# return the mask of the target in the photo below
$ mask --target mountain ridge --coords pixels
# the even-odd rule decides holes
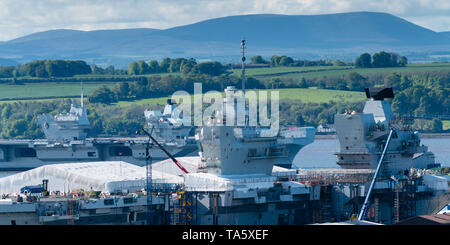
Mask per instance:
[[[84,59],[91,63],[116,64],[121,63],[125,66],[130,60],[143,59],[160,59],[164,57],[193,57],[201,59],[232,60],[239,55],[239,45],[242,38],[246,39],[250,49],[255,55],[271,55],[282,54],[300,57],[352,57],[359,52],[375,50],[398,50],[402,52],[444,52],[450,48],[450,32],[436,32],[412,23],[390,14],[378,12],[350,12],[344,13],[313,15],[291,15],[269,14],[236,15],[205,20],[190,24],[165,29],[139,28],[83,31],[67,29],[59,29],[35,33],[0,43],[0,58],[14,59],[20,62],[36,59]]]

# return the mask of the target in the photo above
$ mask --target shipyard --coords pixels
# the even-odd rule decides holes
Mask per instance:
[[[85,240],[88,233],[102,239],[147,239],[153,241],[201,242],[212,244],[223,242],[279,242],[282,237],[296,242],[366,242],[371,239],[406,243],[406,238],[424,237],[433,243],[441,228],[450,225],[450,37],[444,16],[425,16],[433,8],[423,3],[394,4],[405,8],[399,12],[385,2],[386,12],[368,2],[360,4],[311,1],[306,4],[293,1],[228,2],[224,4],[197,1],[182,3],[152,1],[134,2],[125,0],[117,3],[62,3],[23,4],[27,25],[12,15],[14,3],[0,4],[6,9],[0,34],[0,226],[7,236],[20,239],[38,231],[33,238],[48,241]],[[369,231],[362,240],[353,236],[360,230]],[[420,24],[412,6],[423,11]],[[386,229],[396,234],[388,237],[377,233]],[[434,231],[434,235],[426,236],[424,226]],[[49,24],[49,14],[61,22]],[[396,233],[403,225],[410,233]],[[326,229],[337,231],[337,236],[327,233]]]
[[[263,225],[312,224],[342,222],[370,222],[374,224],[393,224],[410,217],[437,213],[449,203],[448,179],[432,153],[425,145],[420,145],[420,134],[394,118],[388,99],[395,97],[392,88],[366,88],[367,98],[363,112],[349,111],[335,115],[335,127],[341,149],[336,154],[338,168],[309,169],[291,168],[294,157],[301,148],[313,142],[315,131],[313,127],[291,128],[274,134],[270,126],[258,127],[249,125],[251,114],[245,106],[244,126],[228,126],[223,123],[231,113],[235,119],[239,109],[237,100],[245,96],[245,80],[242,79],[242,92],[231,86],[226,87],[222,110],[218,110],[196,131],[173,117],[177,105],[169,101],[162,113],[158,111],[144,111],[148,122],[147,129],[140,129],[140,140],[85,138],[89,123],[83,103],[79,106],[74,101],[68,115],[54,116],[43,115],[38,118],[48,140],[32,141],[9,141],[2,146],[3,161],[30,169],[0,179],[0,190],[3,196],[0,204],[0,223],[4,225],[123,224],[144,225]],[[188,234],[192,240],[204,236],[214,241],[214,235],[208,233]],[[245,40],[242,40],[242,75],[245,76]],[[12,149],[19,149],[24,155],[8,157]],[[107,155],[98,150],[108,145]]]

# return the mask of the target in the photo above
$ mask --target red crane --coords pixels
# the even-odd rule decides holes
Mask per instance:
[[[138,135],[141,131],[145,133],[158,147],[167,154],[170,159],[174,162],[176,166],[186,174],[188,174],[189,173],[170,153],[158,142],[144,129],[139,129],[137,133]]]

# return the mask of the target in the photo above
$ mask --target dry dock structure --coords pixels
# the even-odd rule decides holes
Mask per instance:
[[[153,184],[151,208],[149,213],[145,178],[146,171],[144,167],[140,167],[124,162],[94,162],[53,165],[45,166],[0,179],[1,192],[10,196],[0,201],[0,224],[182,224],[197,224],[201,225],[220,224],[305,224],[347,221],[360,210],[374,171],[343,169],[291,170],[274,166],[271,175],[255,174],[220,176],[212,174],[197,172],[201,161],[200,157],[183,157],[178,160],[191,173],[185,174],[169,160],[153,163]],[[435,213],[449,202],[448,183],[446,179],[433,174],[413,170],[410,176],[398,176],[394,179],[381,179],[376,182],[369,214],[367,220],[379,223],[390,224],[412,216]],[[39,198],[32,193],[19,194],[21,187],[39,184],[44,179],[48,180],[49,196]]]

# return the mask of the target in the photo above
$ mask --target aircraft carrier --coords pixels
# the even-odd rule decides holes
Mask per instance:
[[[437,213],[449,204],[448,180],[443,168],[436,167],[433,154],[420,144],[420,134],[402,125],[393,117],[389,102],[385,99],[394,97],[392,89],[366,89],[367,100],[363,112],[349,111],[335,116],[335,125],[341,148],[336,154],[338,169],[292,169],[276,166],[276,162],[285,160],[289,151],[280,134],[265,134],[271,129],[248,126],[231,126],[221,125],[224,113],[218,113],[199,129],[196,137],[201,147],[200,156],[190,157],[175,157],[161,144],[156,145],[170,158],[159,162],[149,163],[151,152],[147,146],[143,148],[146,165],[142,167],[123,161],[113,161],[66,163],[46,165],[0,179],[0,224],[139,224],[224,225],[228,224],[249,225],[302,224],[366,221],[372,224],[392,224],[413,216]],[[227,112],[236,113],[234,88],[230,87],[225,91],[230,95],[223,102]],[[159,142],[149,133],[147,142]]]
[[[145,166],[145,146],[147,142],[141,137],[114,137],[92,138],[87,137],[90,128],[90,124],[88,119],[86,110],[83,104],[83,92],[81,98],[81,106],[73,99],[70,110],[67,114],[61,114],[54,116],[47,114],[39,115],[37,122],[42,128],[46,138],[44,139],[4,139],[0,140],[0,171],[23,171],[49,164],[68,162],[109,161],[123,161],[141,166]],[[168,130],[164,131],[158,127],[164,127],[166,115],[152,111],[151,113],[159,115],[158,119],[163,120],[157,124],[151,124],[154,130],[153,134],[165,147],[173,156],[183,156],[198,155],[198,148],[193,137],[187,138],[188,135],[182,135],[176,130],[172,130],[172,137],[168,137]],[[166,154],[158,148],[149,149],[154,160],[162,160],[167,158]],[[171,105],[166,105],[165,112],[170,113]],[[146,115],[151,112],[145,111]]]
[[[45,139],[0,139],[0,172],[16,172],[23,171],[49,164],[95,161],[123,161],[140,166],[145,166],[145,147],[147,143],[144,137],[113,137],[91,138],[87,137],[90,128],[90,124],[83,102],[83,93],[81,94],[81,106],[73,99],[69,113],[54,116],[47,114],[39,115],[37,122],[41,127],[45,135]],[[194,136],[195,128],[191,126],[185,126],[183,119],[173,117],[177,110],[176,105],[169,100],[163,111],[151,110],[144,111],[147,127],[157,141],[172,155],[177,157],[198,155],[199,146]],[[294,127],[281,132],[279,141],[287,145],[287,156],[277,164],[286,167],[290,167],[294,158],[302,147],[313,142],[315,133],[315,129],[311,127]],[[157,147],[151,147],[150,151],[153,161],[163,160],[168,158],[165,152]]]

